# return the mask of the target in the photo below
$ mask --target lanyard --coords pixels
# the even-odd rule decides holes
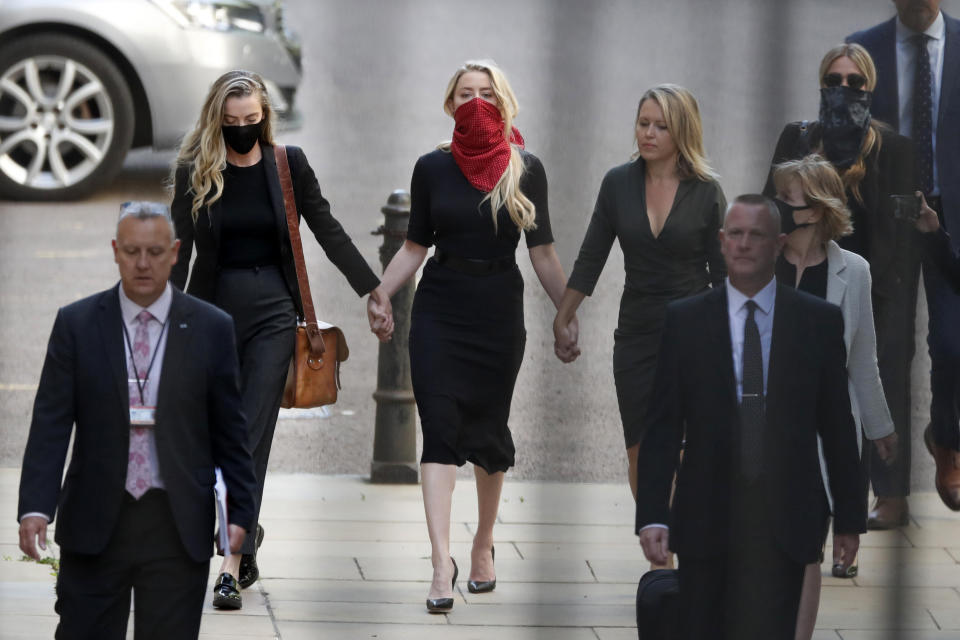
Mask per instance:
[[[167,324],[168,316],[162,326],[161,331],[149,362],[148,367],[142,380],[137,370],[133,355],[133,348],[125,322],[122,322],[123,331],[130,354],[130,363],[133,368],[140,398],[141,405],[145,405],[144,394],[149,375],[151,371],[161,343]]]

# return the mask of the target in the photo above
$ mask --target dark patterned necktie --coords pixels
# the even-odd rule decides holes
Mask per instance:
[[[742,358],[742,381],[740,411],[741,472],[746,479],[751,480],[756,479],[759,475],[761,467],[763,427],[764,417],[763,388],[763,371],[762,350],[759,330],[754,316],[757,304],[749,299],[745,304],[748,313],[744,326],[744,336]]]
[[[916,175],[920,189],[928,196],[933,190],[933,154],[932,125],[932,75],[927,43],[930,38],[927,34],[918,34],[909,38],[916,48],[916,60],[913,91],[912,138],[915,144],[916,158]]]

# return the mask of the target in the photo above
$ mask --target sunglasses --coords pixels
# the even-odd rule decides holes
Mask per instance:
[[[123,217],[129,215],[145,215],[170,217],[169,208],[163,203],[148,201],[128,201],[120,204],[120,216]]]
[[[842,85],[845,78],[849,87],[854,90],[859,90],[863,89],[866,83],[866,78],[860,74],[853,73],[845,75],[835,72],[826,74],[822,77],[822,82],[825,87],[837,87]]]

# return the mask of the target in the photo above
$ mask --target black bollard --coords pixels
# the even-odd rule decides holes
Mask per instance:
[[[390,484],[414,484],[418,482],[418,465],[416,457],[416,409],[412,388],[408,347],[411,308],[415,288],[412,278],[391,297],[395,327],[392,340],[379,345],[377,388],[372,397],[377,401],[373,456],[371,467],[371,482]],[[380,249],[381,262],[384,269],[405,241],[410,211],[410,194],[405,190],[396,190],[389,197],[386,205],[381,210],[385,217],[385,224],[372,234],[385,236]]]

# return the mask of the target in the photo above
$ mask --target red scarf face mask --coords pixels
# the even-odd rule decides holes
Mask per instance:
[[[513,126],[509,142],[504,138],[504,120],[496,106],[485,100],[478,97],[460,106],[454,114],[455,126],[451,147],[452,154],[461,171],[474,187],[484,192],[490,192],[501,178],[509,163],[511,151],[510,142],[524,148],[524,141],[518,130]]]

